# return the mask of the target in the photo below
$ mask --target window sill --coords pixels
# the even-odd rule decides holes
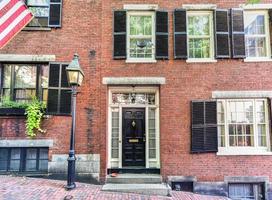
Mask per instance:
[[[23,31],[51,31],[51,28],[49,27],[27,27],[23,28]]]
[[[243,62],[272,62],[272,59],[270,58],[257,58],[259,59],[251,58],[247,58],[243,60],[245,61]]]
[[[220,156],[255,156],[257,155],[272,156],[272,152],[267,150],[267,148],[261,148],[247,147],[235,148],[237,147],[231,148],[222,148],[222,147],[218,149],[217,155]]]
[[[156,60],[152,60],[154,59],[148,60],[139,60],[141,59],[137,60],[132,60],[128,59],[130,60],[126,60],[126,63],[155,63],[158,61]]]
[[[189,63],[215,63],[218,61],[214,59],[187,59],[186,62]]]

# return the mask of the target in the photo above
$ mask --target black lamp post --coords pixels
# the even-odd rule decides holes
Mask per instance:
[[[68,161],[68,169],[67,184],[66,189],[68,190],[72,189],[76,187],[75,182],[75,160],[76,162],[75,153],[75,137],[76,117],[76,105],[77,87],[81,86],[84,76],[84,74],[80,66],[79,61],[79,55],[75,54],[73,59],[66,69],[67,76],[69,85],[72,87],[72,125],[70,139],[70,145]]]

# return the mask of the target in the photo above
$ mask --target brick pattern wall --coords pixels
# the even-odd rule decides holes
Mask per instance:
[[[85,79],[78,98],[78,107],[76,145],[77,153],[97,153],[101,155],[101,174],[102,180],[106,173],[107,145],[107,86],[102,84],[102,77],[119,76],[162,76],[166,78],[166,85],[160,86],[160,93],[161,171],[163,176],[171,175],[196,176],[201,181],[222,181],[224,176],[256,176],[260,175],[272,177],[271,165],[272,161],[272,156],[217,156],[213,153],[207,154],[190,154],[190,101],[198,99],[210,99],[213,90],[272,90],[272,80],[270,76],[272,70],[270,62],[262,63],[246,63],[241,60],[220,60],[216,63],[187,63],[183,60],[173,60],[173,25],[172,11],[182,6],[182,4],[203,3],[201,0],[174,0],[170,1],[156,0],[145,1],[141,0],[105,0],[101,1],[89,0],[81,0],[76,3],[64,0],[62,28],[49,31],[23,31],[12,40],[0,53],[37,54],[55,54],[58,61],[70,61],[74,52],[78,52],[80,56],[80,62],[85,73]],[[141,3],[158,4],[161,9],[169,11],[169,50],[170,60],[149,64],[129,64],[122,60],[112,60],[112,18],[114,9],[122,9],[124,4],[132,3]],[[46,135],[42,136],[55,139],[55,144],[50,153],[66,153],[69,147],[70,117],[55,116],[45,121]],[[7,138],[24,137],[22,133],[16,136],[16,129],[11,124],[10,119],[1,119],[1,138]],[[220,8],[238,7],[244,0],[209,0],[204,3],[215,3]],[[22,121],[11,120],[18,122],[19,129],[23,130]],[[272,3],[272,0],[267,0],[263,3]]]

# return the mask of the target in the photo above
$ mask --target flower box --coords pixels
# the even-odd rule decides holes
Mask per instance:
[[[2,115],[9,116],[24,116],[25,114],[25,108],[0,108],[0,116],[4,116]]]

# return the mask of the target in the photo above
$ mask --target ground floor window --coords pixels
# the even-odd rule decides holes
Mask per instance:
[[[254,148],[264,149],[268,150],[269,146],[269,125],[268,108],[268,104],[266,99],[230,99],[226,100],[217,100],[217,105],[218,137],[219,147],[230,148]]]
[[[264,184],[262,183],[236,183],[234,184],[229,184],[229,197],[233,200],[264,200]]]
[[[0,172],[47,172],[48,168],[48,148],[0,148]]]

